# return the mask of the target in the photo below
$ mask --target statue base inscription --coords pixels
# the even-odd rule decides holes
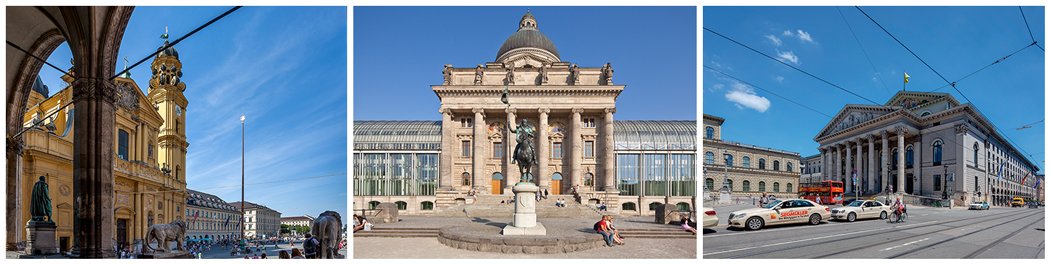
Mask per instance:
[[[27,237],[25,253],[31,255],[45,255],[58,254],[59,252],[55,234],[56,226],[55,222],[33,221],[28,221],[26,227]]]
[[[546,228],[536,220],[536,197],[539,187],[530,182],[518,182],[512,189],[515,195],[515,206],[513,222],[502,230],[502,235],[546,235]]]

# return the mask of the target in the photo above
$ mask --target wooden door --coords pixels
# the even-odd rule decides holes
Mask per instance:
[[[555,195],[559,195],[561,194],[560,192],[561,188],[560,186],[561,180],[552,180],[551,183],[551,191],[550,189],[551,194]]]
[[[503,188],[502,184],[502,180],[498,179],[493,179],[492,182],[492,194],[498,195],[502,194],[502,188]]]

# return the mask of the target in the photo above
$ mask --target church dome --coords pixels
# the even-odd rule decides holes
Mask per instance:
[[[535,48],[550,52],[555,58],[560,57],[554,44],[542,33],[538,30],[538,26],[535,19],[531,13],[527,12],[522,18],[520,22],[518,31],[513,34],[503,43],[498,52],[497,57],[497,61],[510,51],[521,48]]]
[[[179,56],[177,50],[172,46],[165,48],[163,47],[168,46],[169,43],[166,39],[163,45],[157,49],[159,50],[164,49],[159,53],[157,54],[157,58],[164,57],[173,57],[177,59],[179,58]]]

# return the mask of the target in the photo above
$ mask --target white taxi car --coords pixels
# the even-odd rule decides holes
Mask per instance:
[[[852,222],[858,219],[864,219],[873,218],[886,219],[891,211],[890,206],[884,204],[876,200],[855,200],[849,204],[841,207],[831,209],[831,219],[844,220]]]
[[[731,227],[742,227],[751,230],[756,230],[768,225],[773,225],[799,223],[809,223],[814,225],[818,225],[825,219],[830,218],[830,212],[829,208],[806,199],[786,199],[773,201],[764,207],[748,209],[736,211],[730,214],[728,222]]]
[[[710,208],[704,207],[703,226],[704,228],[716,226],[718,223],[718,217],[716,216],[716,212],[714,209]]]

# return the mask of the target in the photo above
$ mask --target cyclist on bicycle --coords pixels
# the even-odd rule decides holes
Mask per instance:
[[[893,212],[898,218],[899,220],[901,215],[906,214],[906,206],[904,202],[898,197],[897,197],[891,207],[894,211]]]

